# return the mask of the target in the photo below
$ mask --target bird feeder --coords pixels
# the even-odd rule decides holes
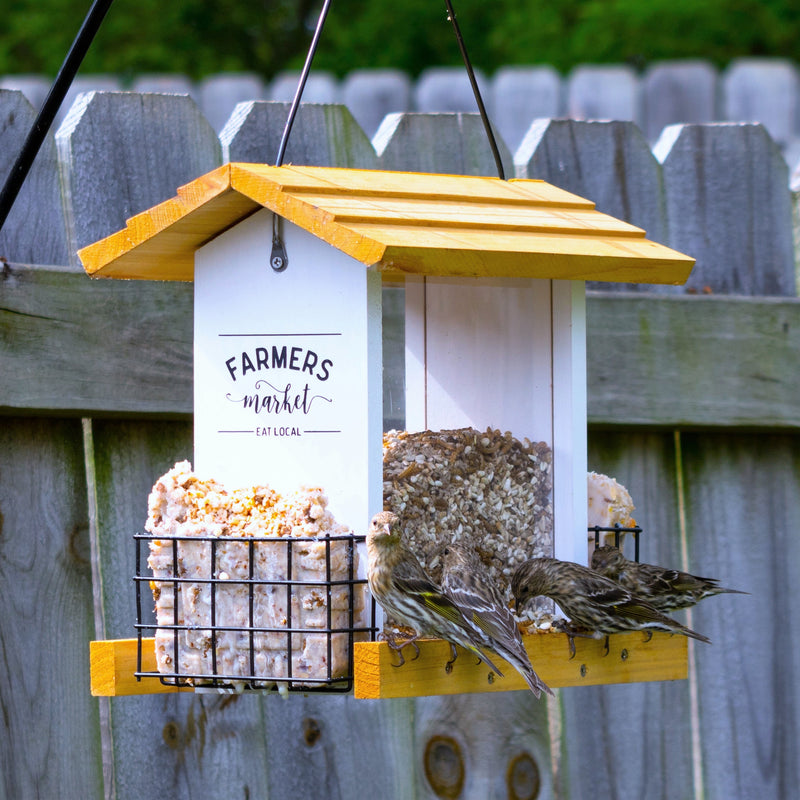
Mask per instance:
[[[305,483],[323,487],[336,518],[359,535],[382,504],[381,281],[404,281],[406,297],[406,415],[408,431],[492,427],[547,444],[552,452],[553,549],[558,558],[586,563],[586,383],[585,280],[683,284],[694,260],[647,239],[643,230],[594,210],[593,203],[541,181],[328,168],[229,163],[179,189],[177,196],[128,220],[126,229],[79,251],[88,275],[100,278],[194,281],[194,469],[232,486],[265,484],[283,491]],[[577,640],[577,656],[570,661],[563,633],[525,637],[535,668],[550,686],[682,678],[687,674],[686,639],[657,634],[646,643],[640,634],[614,636],[608,656],[597,641]],[[513,671],[490,682],[474,659],[460,658],[449,675],[443,671],[449,650],[444,642],[423,642],[419,658],[395,669],[386,643],[356,640],[351,658],[356,697],[387,697],[525,688]],[[153,666],[150,639],[138,654],[136,639],[92,643],[92,682],[96,695],[176,690],[153,679],[135,679]],[[356,577],[363,582],[367,560],[362,552]]]

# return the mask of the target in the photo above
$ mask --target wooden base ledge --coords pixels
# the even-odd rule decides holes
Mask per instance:
[[[162,684],[159,678],[145,677],[139,680],[134,676],[137,669],[137,638],[116,640],[103,640],[90,642],[90,660],[91,692],[92,696],[124,696],[174,692],[179,691],[193,691],[192,688],[170,686]],[[142,672],[157,672],[154,642],[152,638],[144,638],[142,642]]]
[[[551,688],[605,684],[687,679],[688,673],[688,640],[682,636],[656,632],[648,642],[641,632],[614,635],[609,638],[609,651],[606,656],[603,640],[575,639],[576,655],[570,660],[567,636],[561,632],[526,635],[524,641],[535,670]],[[398,657],[385,642],[359,642],[354,646],[354,693],[356,698],[372,699],[518,690],[529,690],[518,671],[501,659],[493,658],[505,675],[501,678],[465,651],[461,650],[451,672],[446,673],[445,666],[450,657],[450,646],[442,640],[424,640],[419,642],[420,654],[416,660],[411,646],[404,653],[406,660],[402,667],[395,667]],[[90,643],[91,695],[96,696],[127,696],[194,690],[190,687],[179,688],[162,684],[158,678],[148,676],[137,681],[137,643],[135,639],[94,641]],[[153,639],[142,639],[142,672],[157,672]]]
[[[606,656],[604,640],[575,639],[576,655],[571,660],[566,633],[527,634],[523,639],[535,670],[550,688],[684,679],[688,678],[688,641],[685,636],[655,632],[650,640],[641,632],[609,636],[609,650]],[[419,641],[420,655],[415,661],[413,646],[404,650],[405,663],[397,668],[398,656],[383,642],[357,642],[354,651],[354,692],[356,698],[371,699],[517,690],[528,690],[527,684],[516,670],[501,659],[495,662],[504,674],[503,679],[492,673],[472,655],[461,649],[451,672],[446,673],[445,666],[450,657],[450,646],[442,640]]]

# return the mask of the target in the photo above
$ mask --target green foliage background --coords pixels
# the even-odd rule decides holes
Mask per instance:
[[[733,58],[745,56],[776,56],[800,61],[800,11],[796,0],[504,0],[452,0],[472,61],[488,74],[503,65],[548,63],[565,72],[578,63],[626,62],[641,67],[652,61],[676,58],[706,58],[722,67]],[[115,0],[82,68],[82,72],[110,72],[128,76],[148,72],[179,72],[195,78],[221,71],[254,71],[269,79],[281,70],[301,66],[321,3],[317,0]],[[333,0],[314,68],[331,70],[340,76],[355,68],[394,67],[415,75],[428,66],[461,63],[443,0]],[[55,75],[89,7],[89,0],[6,0],[0,12],[0,74],[31,73]]]

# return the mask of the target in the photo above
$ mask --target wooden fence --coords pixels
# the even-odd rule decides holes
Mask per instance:
[[[7,798],[455,798],[789,798],[800,784],[800,612],[794,593],[800,571],[800,303],[797,299],[788,167],[764,127],[753,124],[687,125],[665,130],[653,151],[633,122],[538,121],[514,154],[503,148],[509,174],[543,178],[596,201],[600,209],[641,225],[656,239],[698,257],[686,289],[592,286],[588,300],[589,464],[628,485],[636,503],[645,560],[686,567],[752,593],[709,599],[691,612],[691,624],[714,640],[691,648],[688,681],[560,690],[554,702],[536,701],[528,692],[363,702],[347,697],[175,695],[98,699],[89,695],[88,641],[133,635],[133,533],[142,529],[152,481],[179,459],[192,456],[192,286],[141,282],[90,281],[77,266],[74,250],[123,226],[125,218],[174,194],[177,187],[228,159],[272,161],[286,112],[285,104],[245,103],[219,137],[189,97],[95,93],[78,98],[55,138],[49,137],[0,239],[0,412],[0,797]],[[494,175],[493,161],[478,118],[471,114],[403,115],[387,120],[372,142],[343,106],[303,106],[287,151],[286,162]],[[388,422],[400,422],[402,289],[386,289],[385,302]],[[0,92],[0,178],[6,174],[35,113],[18,92]]]
[[[703,123],[720,120],[762,122],[783,151],[791,169],[800,168],[800,71],[796,62],[785,58],[735,58],[723,71],[701,58],[653,62],[640,72],[626,64],[579,64],[563,75],[548,65],[515,65],[498,68],[491,76],[477,68],[476,76],[495,125],[509,146],[516,150],[532,121],[537,118],[609,119],[635,121],[652,144],[667,125],[679,123]],[[463,67],[432,67],[425,69],[415,78],[395,69],[358,69],[338,79],[332,73],[312,69],[302,98],[307,102],[345,105],[371,138],[387,114],[399,112],[464,112],[477,111],[471,85]],[[181,74],[147,74],[123,77],[111,74],[79,74],[70,90],[64,112],[79,93],[93,90],[184,93],[192,96],[216,131],[220,131],[238,102],[253,100],[291,101],[297,88],[298,73],[282,72],[269,81],[254,73],[217,73],[196,82]],[[36,107],[43,102],[50,85],[50,78],[34,75],[0,75],[0,88],[21,89]]]

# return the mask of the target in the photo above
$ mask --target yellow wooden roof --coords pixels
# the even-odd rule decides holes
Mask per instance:
[[[497,178],[330,168],[229,163],[179,188],[175,197],[129,219],[125,229],[78,251],[87,274],[97,277],[192,281],[195,250],[263,206],[360,261],[385,273],[448,276],[499,276],[677,284],[687,281],[694,259],[646,239],[643,230],[595,210],[593,203],[539,180],[501,180]]]

